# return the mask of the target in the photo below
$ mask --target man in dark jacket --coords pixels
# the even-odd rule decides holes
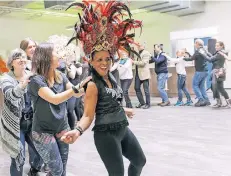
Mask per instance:
[[[159,105],[163,107],[163,106],[167,106],[170,105],[170,102],[168,98],[167,92],[165,90],[165,86],[168,79],[168,73],[167,62],[167,58],[163,55],[162,54],[163,52],[161,46],[157,44],[155,44],[154,47],[154,57],[151,57],[151,60],[148,62],[151,63],[155,62],[155,71],[157,75],[158,90],[161,97],[162,98],[162,102],[157,104]]]
[[[195,94],[198,99],[198,102],[194,105],[197,107],[211,105],[206,92],[205,85],[206,79],[208,75],[207,70],[206,60],[205,59],[201,53],[202,51],[200,50],[204,50],[204,43],[201,39],[197,39],[195,42],[195,48],[196,50],[194,54],[191,58],[186,58],[183,60],[188,61],[194,61],[195,67],[196,72],[195,72],[193,80],[193,89]]]

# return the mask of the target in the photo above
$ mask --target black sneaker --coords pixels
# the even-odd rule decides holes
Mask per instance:
[[[199,100],[195,105],[195,107],[200,107],[208,105],[207,104],[205,101],[201,100]]]
[[[170,101],[166,101],[168,102],[164,102],[164,103],[160,105],[161,107],[170,106]]]
[[[149,109],[150,107],[150,105],[145,105],[141,108],[144,109]]]
[[[165,103],[163,102],[157,103],[158,106],[160,106]]]
[[[28,171],[28,176],[37,176],[37,173],[40,171],[34,168],[30,168],[29,173]]]
[[[142,104],[139,104],[135,107],[138,108],[142,108],[146,105],[145,104],[141,105]]]

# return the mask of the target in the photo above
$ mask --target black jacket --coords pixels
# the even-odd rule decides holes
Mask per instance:
[[[195,70],[198,72],[205,72],[207,71],[207,67],[206,60],[204,57],[204,55],[199,51],[204,49],[201,48],[197,50],[196,50],[192,57],[183,59],[186,61],[195,61]]]
[[[208,53],[207,54],[203,54],[204,57],[207,61],[212,63],[213,65],[212,69],[217,69],[224,68],[225,60],[224,55],[223,57],[220,53],[219,55],[219,51],[217,51],[213,56]],[[225,53],[227,56],[227,52],[226,52],[222,50],[221,52]]]

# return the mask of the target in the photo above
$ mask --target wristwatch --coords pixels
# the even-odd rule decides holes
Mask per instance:
[[[74,86],[72,86],[72,88],[75,94],[76,92],[76,94],[79,93],[79,90]]]

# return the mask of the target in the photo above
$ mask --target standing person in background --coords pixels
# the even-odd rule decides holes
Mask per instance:
[[[131,58],[128,57],[128,53],[125,51],[119,51],[120,60],[119,63],[118,68],[120,81],[122,90],[123,90],[123,94],[125,99],[127,109],[128,108],[133,108],[128,92],[132,82],[133,78],[132,66],[132,62]]]
[[[64,59],[60,59],[59,62],[59,67],[56,69],[65,74],[69,80],[73,85],[77,85],[80,82],[78,76],[79,78],[78,74],[82,74],[82,67],[77,69],[74,63],[71,63],[67,64]],[[79,109],[82,107],[77,107],[77,101],[79,106],[79,101],[81,98],[82,97],[75,98],[77,97],[71,97],[67,102],[67,111],[68,123],[71,129],[74,129],[76,121],[76,119],[77,121],[80,117],[81,119]],[[77,100],[78,98],[78,102]]]
[[[48,42],[54,43],[54,47],[57,52],[58,50],[58,54],[60,58],[58,70],[65,74],[71,83],[76,86],[79,82],[80,84],[80,80],[79,78],[82,73],[82,67],[80,63],[77,63],[77,58],[80,54],[76,52],[80,52],[80,51],[76,49],[80,49],[75,45],[73,44],[65,45],[68,43],[69,37],[63,35],[59,36],[57,35],[53,35],[49,37]],[[68,123],[71,129],[74,129],[75,125],[77,119],[80,119],[81,111],[80,103],[80,98],[72,97],[67,102],[67,111]]]
[[[80,62],[81,60],[82,66],[82,75],[80,77],[80,81],[81,81],[87,77],[88,77],[90,73],[89,62],[89,58],[85,57],[87,56],[82,56]],[[83,113],[84,109],[84,97],[85,96],[81,97],[80,107],[81,111],[81,115]]]
[[[25,38],[25,39],[21,41],[20,46],[20,48],[26,52],[27,58],[28,59],[27,64],[27,69],[31,71],[31,67],[32,59],[34,52],[35,49],[37,45],[36,42],[29,38]]]
[[[193,78],[193,89],[195,94],[198,99],[198,102],[194,105],[197,107],[203,106],[207,106],[211,105],[208,96],[206,92],[205,86],[205,82],[208,75],[207,70],[206,61],[204,57],[201,53],[201,52],[199,51],[204,50],[204,44],[203,40],[199,39],[197,39],[194,45],[196,50],[193,56],[189,58],[184,58],[185,61],[194,61],[195,63],[195,70],[196,70],[195,74]]]
[[[149,62],[151,55],[145,48],[144,44],[140,44],[139,43],[138,48],[140,56],[141,57],[137,57],[136,60],[132,61],[135,66],[135,89],[137,97],[139,101],[139,104],[135,107],[137,108],[141,108],[146,109],[150,108],[151,103],[150,102],[150,96],[149,79],[151,78],[150,73]],[[143,83],[143,87],[145,94],[146,100],[146,104],[145,102],[141,91],[141,86]]]
[[[67,103],[68,118],[69,124],[71,129],[74,129],[76,122],[76,120],[79,121],[83,114],[82,105],[81,106],[82,101],[81,98],[83,97],[73,97],[69,99]],[[80,83],[80,77],[82,74],[83,69],[82,68],[82,64],[78,62],[74,61],[76,62],[74,62],[67,66],[67,72],[68,78],[71,83],[76,86],[77,85]],[[75,115],[74,113],[75,111]]]
[[[1,116],[0,127],[0,137],[3,150],[4,150],[11,156],[10,176],[23,176],[23,168],[25,160],[25,141],[30,148],[29,152],[30,162],[31,167],[28,176],[35,176],[40,170],[43,162],[40,156],[36,150],[32,141],[31,132],[33,113],[31,105],[27,104],[26,97],[30,96],[27,94],[27,87],[31,74],[32,73],[26,70],[27,57],[25,52],[21,49],[16,49],[11,52],[8,59],[7,65],[10,71],[2,76],[0,84],[3,92],[4,98],[4,102],[2,112],[0,115]]]
[[[80,77],[80,80],[82,80],[86,78],[89,74],[89,59],[88,58],[84,56],[85,57],[81,57],[81,61],[80,61],[82,64],[82,73]]]
[[[156,44],[154,46],[154,57],[151,57],[149,63],[155,63],[155,71],[157,75],[157,84],[158,84],[157,88],[159,92],[161,99],[162,97],[162,102],[160,103],[158,103],[158,105],[163,107],[165,106],[169,106],[170,104],[170,102],[166,91],[165,88],[166,83],[168,79],[168,70],[167,59],[163,54],[162,48],[160,45]]]
[[[176,52],[177,58],[172,58],[166,54],[164,52],[163,54],[168,60],[169,62],[174,63],[176,67],[176,71],[178,78],[177,82],[178,96],[178,100],[175,105],[176,106],[181,106],[185,105],[188,106],[192,105],[193,101],[192,103],[191,97],[186,87],[186,78],[187,76],[185,67],[184,54],[185,54],[183,49],[179,50]],[[182,91],[183,91],[187,99],[187,101],[184,105],[183,99],[183,96]]]
[[[112,74],[115,78],[116,82],[117,80],[118,85],[121,85],[120,80],[118,68],[119,64],[119,58],[118,54],[115,54],[113,58],[113,60],[112,65],[110,70]]]
[[[219,41],[220,42],[217,42],[215,46],[216,52],[213,56],[205,50],[204,50],[201,52],[206,60],[211,63],[213,64],[212,71],[212,88],[214,100],[215,98],[217,102],[213,107],[217,107],[218,108],[222,106],[222,102],[220,96],[220,94],[224,97],[226,101],[226,105],[224,106],[231,108],[231,101],[227,92],[224,88],[224,81],[226,80],[226,76],[225,63],[226,58],[223,56],[227,54],[225,51],[225,47],[223,42]]]

